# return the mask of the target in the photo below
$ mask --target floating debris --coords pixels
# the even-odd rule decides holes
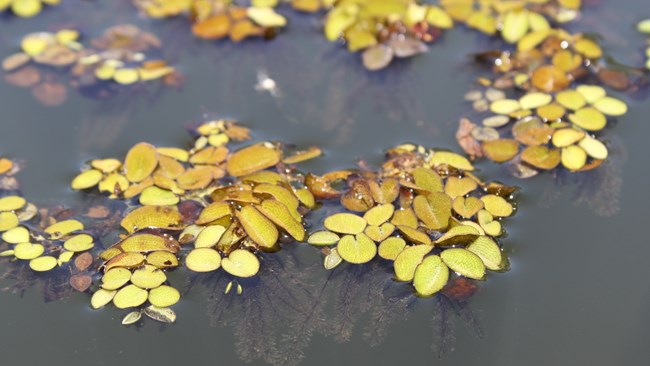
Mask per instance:
[[[276,97],[280,97],[280,91],[275,80],[268,76],[266,72],[262,71],[257,71],[257,82],[254,88],[256,91],[263,92],[268,92],[271,96]]]

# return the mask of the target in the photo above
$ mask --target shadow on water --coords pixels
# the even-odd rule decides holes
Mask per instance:
[[[576,174],[565,172],[558,172],[553,175],[553,183],[546,186],[539,199],[540,206],[547,208],[556,205],[561,197],[564,188],[572,192],[572,201],[577,205],[584,206],[597,215],[608,217],[616,215],[620,211],[623,182],[621,165],[626,158],[625,150],[619,140],[610,140],[608,146],[610,153],[609,160],[596,169]]]
[[[276,365],[297,365],[305,356],[305,350],[315,334],[331,337],[338,343],[348,342],[356,333],[361,335],[370,346],[376,347],[381,346],[392,325],[397,322],[404,321],[416,307],[427,307],[431,313],[432,347],[435,354],[440,357],[453,348],[455,340],[454,325],[456,319],[461,319],[473,334],[480,338],[482,333],[477,315],[471,306],[471,298],[477,291],[477,286],[457,276],[443,293],[431,298],[421,299],[414,296],[409,285],[393,281],[389,266],[385,263],[374,262],[364,266],[345,265],[326,273],[318,263],[305,268],[291,248],[285,248],[282,255],[268,255],[264,257],[262,269],[254,280],[238,280],[243,287],[243,295],[236,295],[234,288],[227,294],[223,291],[234,278],[222,272],[211,274],[193,274],[187,277],[186,292],[201,286],[209,295],[207,315],[213,326],[224,327],[234,333],[236,350],[242,360],[248,362],[260,360]],[[364,325],[366,317],[371,320]]]

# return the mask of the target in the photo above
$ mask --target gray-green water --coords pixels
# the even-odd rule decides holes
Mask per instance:
[[[468,365],[649,365],[647,342],[650,336],[649,246],[645,232],[650,174],[647,164],[650,105],[646,99],[628,99],[631,111],[605,134],[613,151],[610,163],[589,177],[557,180],[548,174],[521,182],[509,177],[505,170],[488,163],[480,163],[482,176],[522,186],[518,214],[505,224],[510,235],[504,240],[513,266],[510,272],[491,276],[464,306],[440,305],[433,299],[416,300],[407,310],[394,305],[393,322],[379,322],[370,315],[404,297],[408,286],[391,283],[389,270],[378,265],[364,271],[340,269],[331,276],[319,267],[320,254],[307,246],[283,251],[269,261],[298,262],[293,269],[278,269],[278,278],[264,278],[227,310],[227,325],[209,323],[224,305],[208,306],[210,294],[219,300],[224,284],[215,290],[197,286],[175,307],[180,319],[175,325],[162,328],[150,321],[140,330],[120,326],[121,313],[112,308],[91,312],[86,294],[75,294],[65,301],[44,303],[37,287],[22,296],[0,291],[0,355],[3,365],[32,365],[239,364],[249,357],[264,365],[255,352],[275,348],[274,358],[304,352],[303,365],[365,364]],[[305,166],[315,171],[352,166],[358,158],[378,162],[383,149],[403,141],[457,149],[453,136],[458,118],[467,107],[461,99],[475,75],[467,53],[490,49],[484,38],[462,28],[450,31],[423,56],[395,65],[385,72],[373,74],[363,70],[357,57],[321,38],[318,23],[309,16],[295,16],[290,29],[271,43],[249,42],[236,46],[198,41],[189,34],[184,20],[154,21],[137,18],[128,1],[69,1],[29,21],[0,17],[0,58],[12,53],[23,33],[74,23],[89,37],[98,35],[106,26],[131,21],[159,35],[166,45],[163,52],[188,78],[181,90],[166,89],[99,100],[71,91],[63,107],[49,108],[39,105],[28,91],[0,82],[0,153],[26,161],[20,176],[24,196],[40,205],[76,202],[84,196],[66,188],[81,162],[91,157],[122,156],[131,145],[142,140],[162,145],[183,145],[189,141],[182,127],[206,116],[234,117],[254,129],[254,137],[324,147],[327,156]],[[642,65],[644,39],[632,26],[650,13],[645,0],[619,1],[589,1],[583,17],[573,28],[604,33],[606,50],[628,64]],[[278,83],[279,97],[256,91],[257,72],[264,71]],[[328,304],[321,310],[312,297],[293,294],[296,288],[281,288],[278,284],[301,282]],[[364,335],[369,328],[386,325],[387,335],[378,346],[370,347],[375,337]],[[310,329],[323,322],[336,325],[337,333],[324,335],[316,329],[308,340]],[[448,350],[441,359],[431,345]],[[353,325],[348,340],[341,333]],[[181,273],[171,280],[182,286]]]

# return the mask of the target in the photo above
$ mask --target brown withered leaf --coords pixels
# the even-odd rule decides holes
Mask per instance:
[[[218,14],[197,23],[192,27],[192,31],[194,35],[200,38],[209,39],[219,39],[224,37],[228,35],[231,27],[231,21],[228,15],[224,14]]]
[[[67,88],[64,84],[57,82],[44,82],[37,85],[32,89],[32,93],[35,98],[42,104],[49,107],[53,107],[58,106],[64,103],[67,99]]]
[[[317,198],[322,199],[329,199],[338,197],[343,193],[331,187],[330,182],[323,177],[310,173],[305,177],[305,184],[313,195]]]
[[[364,212],[373,207],[375,203],[369,186],[366,180],[362,178],[352,180],[349,190],[341,198],[341,202],[344,207],[351,211]]]
[[[39,71],[35,67],[31,66],[27,66],[20,69],[14,72],[5,75],[5,80],[6,82],[15,86],[27,88],[32,86],[38,83],[41,79],[41,75]]]
[[[88,252],[84,252],[76,257],[74,261],[75,266],[79,271],[83,271],[87,269],[92,265],[93,261],[93,255]]]
[[[604,83],[608,86],[618,90],[626,90],[630,86],[631,82],[626,73],[619,71],[608,69],[603,68],[598,71],[598,78]]]
[[[84,215],[85,217],[99,219],[108,217],[110,213],[110,210],[105,206],[101,205],[97,205],[97,206],[90,207],[86,213]]]
[[[570,82],[569,79],[564,71],[552,65],[545,65],[539,67],[533,72],[531,80],[534,86],[541,91],[548,92],[559,91],[567,88]]]
[[[92,277],[88,274],[83,273],[85,274],[77,274],[70,277],[70,285],[76,290],[80,292],[85,292],[92,284]]]
[[[482,150],[480,142],[478,141],[472,136],[471,131],[477,126],[468,119],[462,118],[459,123],[458,129],[456,133],[456,139],[458,143],[461,147],[472,159],[476,158],[480,158],[484,156],[483,150]]]

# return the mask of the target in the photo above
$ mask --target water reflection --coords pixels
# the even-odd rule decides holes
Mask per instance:
[[[29,230],[29,242],[45,245],[49,255],[57,257],[65,251],[62,245],[51,245],[56,239],[45,239],[44,229],[56,222],[71,219],[79,219],[84,221],[85,231],[93,235],[95,247],[90,257],[89,264],[80,269],[75,259],[59,262],[56,268],[47,272],[37,272],[30,268],[29,260],[19,260],[13,256],[13,250],[9,256],[0,256],[0,291],[6,291],[23,296],[29,288],[40,288],[44,302],[64,300],[70,297],[75,291],[70,279],[76,275],[97,277],[95,270],[99,264],[92,266],[93,257],[97,263],[97,253],[103,249],[102,239],[108,239],[107,242],[114,242],[118,236],[120,222],[127,205],[121,202],[107,199],[107,197],[97,194],[88,194],[85,200],[75,206],[60,204],[39,207],[33,206],[33,210],[29,217],[20,221],[16,227],[23,226]],[[11,171],[0,176],[0,197],[13,196],[23,197],[20,187],[20,182],[14,175],[22,169],[23,163],[19,161],[13,161],[14,166]],[[0,244],[0,252],[4,252],[15,248],[16,243],[10,244],[2,240]],[[33,205],[30,201],[27,206]],[[21,211],[31,210],[26,208]]]
[[[2,272],[0,275],[0,279],[5,285],[0,287],[0,291],[7,291],[18,295],[23,296],[28,289],[35,287],[41,289],[43,300],[46,302],[62,300],[68,298],[74,291],[69,284],[70,275],[63,270],[52,271],[52,273],[47,275],[39,274],[30,269],[27,263],[8,263],[11,261],[6,258],[0,258],[0,265]]]
[[[213,274],[193,274],[188,277],[186,291],[204,288],[209,294],[207,314],[213,326],[224,327],[234,333],[236,350],[242,360],[248,362],[260,360],[276,365],[297,365],[305,356],[305,352],[313,335],[318,334],[331,337],[341,343],[350,341],[355,334],[361,334],[370,346],[381,346],[391,326],[406,319],[416,309],[424,307],[431,313],[432,348],[436,356],[441,357],[455,346],[454,326],[461,319],[476,337],[482,337],[478,316],[469,304],[477,289],[475,284],[458,277],[440,294],[431,298],[422,299],[415,297],[410,286],[393,281],[389,264],[377,261],[363,265],[344,265],[330,272],[326,272],[319,263],[303,268],[310,259],[299,258],[292,248],[284,248],[281,255],[267,255],[257,279],[240,281],[244,289],[240,297],[231,292],[225,295],[224,290],[233,278],[221,271]]]
[[[422,86],[419,80],[423,77],[416,70],[411,60],[401,60],[392,65],[389,73],[366,72],[355,54],[349,54],[339,45],[327,43],[316,30],[299,33],[301,27],[308,27],[306,18],[298,18],[295,33],[280,36],[271,42],[253,40],[238,44],[227,42],[201,45],[200,67],[209,61],[221,87],[211,92],[216,100],[227,101],[244,109],[250,108],[251,100],[233,99],[233,95],[248,96],[253,91],[257,91],[259,103],[272,105],[283,120],[293,125],[304,125],[317,127],[332,134],[332,140],[339,144],[349,142],[360,128],[361,118],[369,109],[383,122],[387,120],[396,125],[409,125],[428,130],[430,136],[439,134],[437,126],[430,124],[425,126],[426,116],[422,98],[418,91]],[[262,86],[262,81],[271,81],[273,85]],[[181,45],[181,50],[187,50]]]
[[[334,310],[333,323],[335,327],[334,338],[340,342],[347,342],[353,337],[355,325],[369,315],[370,319],[358,332],[362,333],[365,340],[373,347],[382,345],[392,325],[406,320],[410,314],[423,307],[431,315],[432,341],[431,348],[439,358],[452,349],[455,342],[454,327],[458,319],[464,320],[470,331],[478,337],[483,337],[478,317],[470,305],[471,298],[475,295],[478,288],[474,283],[459,277],[451,279],[449,285],[440,293],[430,298],[419,298],[414,295],[411,287],[404,283],[395,282],[392,278],[391,267],[386,261],[375,261],[363,266],[348,265],[335,270],[338,278],[335,287]]]
[[[622,163],[626,158],[626,150],[619,139],[610,139],[607,144],[610,151],[609,159],[596,169],[589,171],[577,173],[572,173],[565,171],[555,172],[552,180],[544,189],[539,201],[541,207],[551,207],[556,205],[566,190],[571,191],[574,204],[585,206],[591,211],[601,216],[612,216],[618,213],[620,209],[620,202],[622,193],[623,179]]]
[[[188,277],[187,292],[199,284],[205,288],[209,294],[207,314],[212,325],[229,327],[234,333],[236,350],[243,361],[261,360],[277,365],[294,365],[304,358],[304,351],[314,333],[329,334],[332,330],[325,314],[326,300],[324,294],[325,286],[310,280],[315,269],[298,266],[296,258],[287,250],[283,250],[283,255],[268,255],[264,257],[262,269],[254,279],[237,281],[243,286],[243,294],[238,296],[233,291],[225,295],[224,289],[233,278],[222,271],[211,274],[193,274]]]
[[[275,106],[287,120],[295,124],[310,124],[334,133],[338,144],[350,143],[355,134],[360,128],[359,117],[369,110],[384,121],[398,125],[414,125],[418,129],[426,129],[428,136],[439,136],[438,125],[423,123],[427,120],[422,103],[422,99],[417,93],[418,75],[406,59],[391,66],[391,73],[371,73],[364,70],[361,65],[349,67],[351,55],[336,49],[323,50],[315,59],[304,60],[316,67],[320,72],[307,72],[299,77],[291,74],[291,70],[281,65],[272,65],[268,66],[281,88],[286,85],[283,96],[274,99]]]

